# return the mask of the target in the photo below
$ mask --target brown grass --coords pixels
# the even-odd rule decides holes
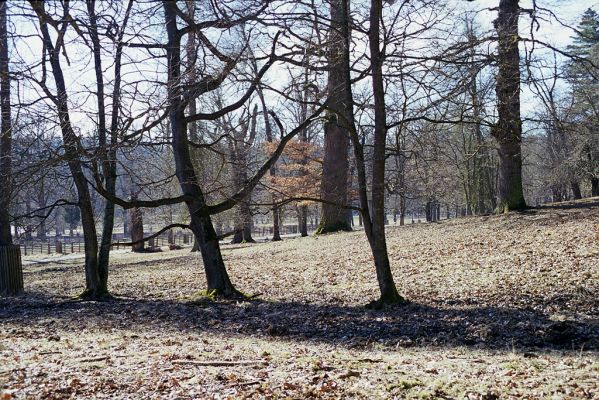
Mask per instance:
[[[110,287],[118,300],[102,303],[69,301],[83,289],[83,267],[72,262],[25,266],[26,296],[0,301],[0,398],[228,398],[465,398],[472,399],[515,398],[597,398],[599,365],[598,291],[599,273],[599,205],[592,202],[568,207],[553,207],[521,213],[388,228],[388,245],[396,280],[401,293],[412,302],[407,306],[379,311],[364,310],[363,305],[377,296],[377,289],[371,257],[362,231],[251,245],[224,246],[224,254],[233,281],[246,293],[261,293],[260,301],[236,304],[194,299],[193,294],[204,288],[200,257],[184,250],[145,255],[115,254]],[[208,366],[183,363],[179,360],[204,361],[264,360],[254,365]]]

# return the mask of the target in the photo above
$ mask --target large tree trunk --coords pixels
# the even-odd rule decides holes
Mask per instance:
[[[30,2],[38,17],[45,47],[48,53],[56,88],[56,104],[64,145],[64,152],[78,195],[78,205],[81,215],[81,220],[84,236],[85,260],[86,290],[79,296],[83,298],[97,299],[105,297],[108,293],[107,286],[101,281],[98,265],[98,244],[90,192],[81,162],[80,155],[83,151],[79,138],[73,129],[70,119],[65,81],[59,59],[60,55],[59,50],[55,48],[45,18],[44,2]]]
[[[352,230],[349,220],[348,210],[342,206],[347,205],[348,197],[348,178],[349,164],[348,160],[349,140],[349,122],[353,113],[353,101],[350,90],[349,25],[349,0],[330,0],[331,27],[329,33],[327,53],[329,70],[327,87],[328,93],[327,103],[328,107],[327,116],[324,126],[324,134],[325,138],[323,168],[321,186],[321,195],[322,199],[336,204],[322,203],[321,223],[316,233],[323,233]]]
[[[520,80],[518,40],[518,29],[519,9],[518,0],[500,0],[498,16],[494,23],[498,36],[498,53],[497,57],[498,69],[496,86],[498,121],[491,134],[498,140],[499,168],[498,197],[498,211],[502,212],[526,208],[522,184],[522,160],[521,147],[522,125],[520,114]]]
[[[248,201],[243,201],[239,204],[236,218],[235,234],[230,242],[234,244],[239,243],[254,243],[255,241],[252,236],[253,223],[252,219],[251,210]]]
[[[23,293],[23,278],[21,257],[19,245],[0,245],[0,297],[17,295]]]
[[[142,212],[140,208],[135,207],[129,210],[129,214],[131,234],[131,242],[142,241],[132,245],[132,252],[143,252],[145,248],[145,244],[142,240],[144,237],[143,216]],[[134,197],[132,197],[133,200],[138,200]]]
[[[220,249],[218,237],[214,229],[207,207],[204,195],[197,178],[189,149],[186,123],[181,88],[180,53],[181,49],[180,36],[177,26],[176,3],[165,0],[163,3],[168,41],[167,49],[168,75],[169,120],[171,128],[173,153],[175,158],[176,173],[182,192],[187,198],[186,203],[191,219],[190,227],[198,242],[204,265],[207,283],[207,290],[220,297],[242,297],[242,294],[235,289],[230,280],[223,261]]]
[[[406,203],[406,200],[404,195],[400,195],[400,226],[403,226],[405,223]]]
[[[582,195],[579,183],[579,182],[574,180],[572,181],[571,182],[571,186],[573,197],[573,199],[577,200],[582,198]]]
[[[252,236],[252,232],[253,224],[250,205],[251,196],[238,203],[235,215],[235,228],[236,232],[231,243],[251,243],[255,242]],[[248,179],[248,174],[247,149],[244,142],[245,136],[237,139],[235,144],[231,144],[232,161],[234,178],[234,186],[236,192],[242,189],[244,184]]]
[[[12,132],[9,65],[7,23],[7,2],[1,2],[0,7],[0,129],[0,239],[0,296],[17,295],[23,291],[23,283],[22,266],[20,252],[20,246],[12,244],[12,240],[9,211],[12,192]]]

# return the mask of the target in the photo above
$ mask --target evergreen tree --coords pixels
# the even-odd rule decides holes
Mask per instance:
[[[599,195],[599,119],[596,114],[596,106],[599,102],[599,46],[599,13],[589,8],[583,14],[580,22],[577,27],[576,34],[573,38],[573,44],[567,47],[570,52],[577,57],[568,62],[566,69],[567,80],[572,84],[575,111],[578,116],[577,131],[577,149],[579,164],[591,183],[591,195],[595,196]]]

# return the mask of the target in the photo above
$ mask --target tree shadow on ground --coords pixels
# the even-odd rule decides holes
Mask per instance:
[[[228,303],[205,301],[192,302],[167,300],[149,300],[118,298],[105,302],[54,301],[35,294],[0,301],[0,325],[13,328],[5,333],[19,335],[17,327],[34,330],[43,336],[58,330],[76,333],[84,329],[98,332],[118,330],[177,332],[182,333],[217,333],[222,335],[247,336],[279,339],[300,342],[324,342],[350,347],[364,347],[374,344],[387,348],[418,346],[435,346],[444,347],[469,346],[484,349],[599,350],[599,323],[597,319],[553,321],[544,312],[523,308],[503,308],[468,306],[437,307],[416,303],[380,310],[368,310],[362,307],[298,302],[255,301],[240,303]]]
[[[582,200],[568,201],[557,203],[551,203],[542,205],[524,210],[523,213],[527,213],[536,212],[544,210],[565,210],[588,209],[594,207],[599,207],[599,197],[594,197],[592,198],[587,198]]]

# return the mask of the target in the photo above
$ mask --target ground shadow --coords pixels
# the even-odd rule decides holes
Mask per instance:
[[[225,303],[205,301],[194,302],[163,300],[147,300],[118,298],[104,302],[51,301],[40,295],[31,294],[17,298],[0,300],[0,324],[13,327],[20,326],[38,329],[40,335],[51,335],[53,330],[80,331],[84,329],[95,331],[118,329],[147,331],[157,329],[176,332],[216,332],[224,334],[266,337],[273,336],[292,341],[317,341],[337,344],[349,347],[364,347],[373,343],[385,347],[430,346],[469,346],[488,349],[518,349],[599,350],[599,324],[597,319],[554,321],[542,312],[531,309],[465,306],[436,307],[424,304],[413,303],[403,306],[374,311],[359,307],[317,303],[254,301],[243,303]],[[8,334],[20,334],[14,328]]]
[[[530,208],[529,210],[544,210],[551,209],[562,210],[585,209],[596,207],[599,207],[599,197],[590,198],[581,200],[571,201],[556,203],[551,203]]]

